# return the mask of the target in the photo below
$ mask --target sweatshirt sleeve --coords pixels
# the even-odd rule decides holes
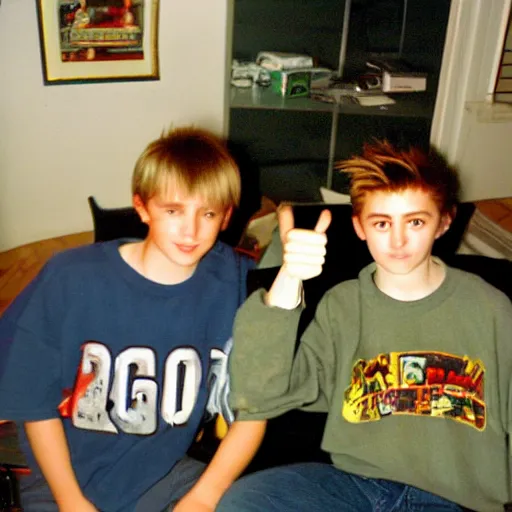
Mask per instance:
[[[263,301],[264,291],[260,290],[251,295],[237,315],[234,331],[234,345],[230,362],[231,386],[231,405],[237,412],[237,419],[262,419],[271,418],[282,414],[289,410],[305,406],[316,411],[327,411],[326,395],[330,393],[330,385],[335,365],[335,355],[330,334],[326,328],[329,324],[327,301],[325,297],[318,306],[315,318],[308,327],[295,354],[297,330],[302,308],[297,308],[291,311],[266,306]]]
[[[503,295],[502,300],[496,307],[496,325],[495,329],[498,354],[499,368],[499,391],[501,411],[501,416],[503,419],[503,428],[508,438],[509,472],[511,476],[509,484],[509,500],[512,501],[512,304],[508,298]]]
[[[509,499],[512,503],[512,375],[512,370],[509,374],[508,402],[508,427],[507,431],[508,439],[508,451],[509,459],[508,457],[510,479],[509,484]]]

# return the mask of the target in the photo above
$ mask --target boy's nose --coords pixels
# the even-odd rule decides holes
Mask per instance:
[[[391,231],[391,243],[393,248],[400,248],[404,246],[406,242],[406,236],[404,228],[400,226],[394,226]]]
[[[196,236],[198,229],[198,219],[194,214],[189,216],[185,216],[182,226],[182,234],[187,237],[192,238]]]

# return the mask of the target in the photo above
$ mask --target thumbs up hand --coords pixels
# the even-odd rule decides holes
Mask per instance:
[[[314,230],[300,229],[294,227],[294,220],[292,207],[288,205],[279,207],[278,214],[279,226],[283,249],[283,271],[290,277],[296,278],[302,281],[318,276],[321,272],[325,259],[327,238],[325,233],[331,222],[331,212],[328,210],[322,210]]]
[[[327,238],[325,233],[331,222],[331,213],[328,209],[321,212],[314,230],[299,229],[294,227],[293,209],[289,205],[279,207],[278,214],[280,233],[283,246],[283,264],[269,291],[265,296],[266,305],[290,310],[295,308],[300,304],[302,295],[302,281],[318,276],[321,272],[325,259]]]

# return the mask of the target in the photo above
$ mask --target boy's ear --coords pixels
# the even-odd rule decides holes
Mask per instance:
[[[358,237],[362,240],[366,240],[366,236],[360,220],[359,216],[355,215],[353,216],[352,217],[352,221],[354,228],[355,231]]]
[[[139,195],[135,194],[132,199],[133,205],[139,216],[142,222],[147,224],[149,221],[149,215],[147,211],[146,207],[143,201]]]
[[[453,219],[455,215],[455,211],[451,213],[446,213],[442,214],[439,226],[435,237],[436,239],[442,236],[450,227]]]
[[[228,226],[232,216],[233,211],[233,207],[231,205],[226,211],[224,214],[224,218],[221,225],[220,231],[224,231]]]

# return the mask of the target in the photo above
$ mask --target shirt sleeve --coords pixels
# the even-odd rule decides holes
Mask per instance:
[[[302,310],[298,308],[290,311],[266,306],[263,301],[264,291],[260,290],[251,295],[237,315],[234,332],[234,345],[230,362],[231,386],[232,386],[231,405],[237,412],[237,419],[264,419],[278,416],[289,410],[306,406],[312,410],[327,411],[327,402],[325,398],[329,391],[335,364],[335,354],[328,326],[328,304],[325,298],[319,304],[315,318],[308,327],[295,353],[297,329]]]
[[[18,297],[2,316],[0,323],[0,418],[15,421],[30,421],[46,419],[58,416],[57,407],[61,399],[60,376],[60,355],[55,333],[56,310],[60,307],[58,297],[51,290],[56,288],[52,286],[53,272],[46,266],[40,274]]]

